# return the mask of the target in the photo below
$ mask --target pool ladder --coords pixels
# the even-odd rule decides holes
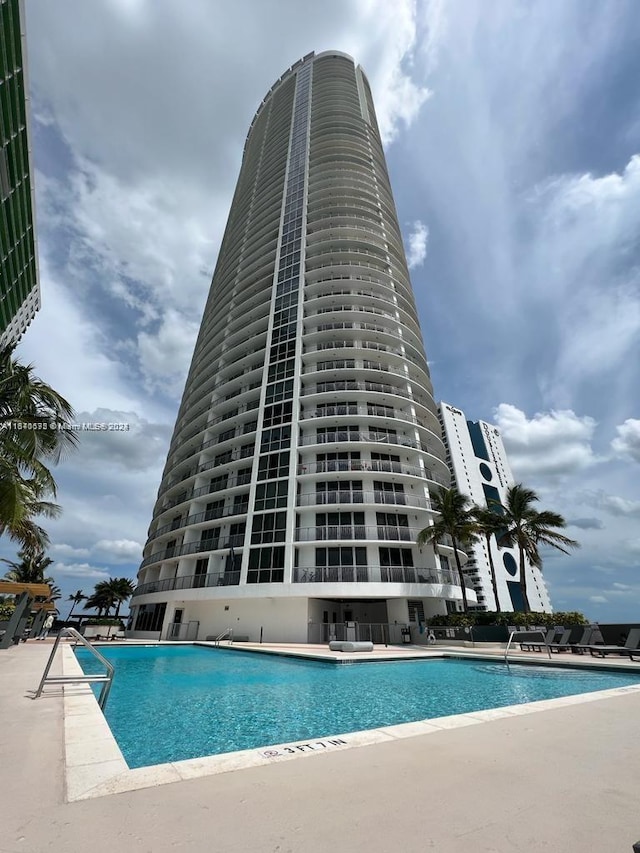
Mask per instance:
[[[233,641],[233,628],[228,628],[214,638],[214,645],[219,646],[222,639],[228,639],[231,645]]]
[[[545,645],[547,649],[549,659],[551,659],[551,652],[546,640],[545,632],[541,631],[531,631],[522,630],[511,632],[505,652],[504,662],[508,665],[508,655],[513,640],[516,635],[525,634],[529,635],[536,634],[542,636],[542,641],[539,645]]]
[[[114,674],[114,666],[74,628],[66,627],[60,629],[34,698],[40,698],[45,684],[56,684],[103,683],[98,702],[103,711],[109,695]],[[74,647],[80,642],[105,666],[107,674],[86,674],[67,676],[48,676],[61,639],[65,636],[71,637],[75,640]]]

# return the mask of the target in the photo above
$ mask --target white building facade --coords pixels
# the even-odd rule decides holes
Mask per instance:
[[[250,640],[309,642],[338,637],[398,641],[397,625],[422,625],[431,616],[455,608],[463,596],[455,572],[441,566],[454,553],[449,545],[416,547],[416,535],[434,518],[430,495],[450,478],[412,290],[369,85],[361,69],[347,55],[332,52],[306,56],[281,76],[261,103],[247,136],[241,170],[157,499],[132,604],[131,636],[205,638],[229,630]]]
[[[461,410],[442,401],[440,405],[440,418],[454,485],[477,505],[488,506],[491,501],[504,502],[509,486],[515,484],[500,432],[495,426],[482,421],[470,422]],[[519,554],[517,548],[499,547],[492,536],[490,546],[495,570],[499,604],[502,611],[523,610],[519,579]],[[482,538],[468,552],[469,559],[464,571],[476,590],[478,603],[475,609],[492,611],[496,610],[486,539]],[[531,610],[537,612],[552,612],[551,603],[541,570],[526,560],[527,594]]]

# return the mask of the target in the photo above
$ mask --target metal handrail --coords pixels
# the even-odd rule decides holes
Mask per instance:
[[[45,683],[67,684],[100,682],[103,684],[98,701],[103,711],[109,695],[114,674],[114,666],[73,627],[64,627],[60,629],[34,698],[40,698]],[[49,671],[61,640],[64,635],[73,637],[76,642],[80,641],[107,669],[107,675],[102,675],[60,676],[48,676]]]
[[[532,634],[537,634],[542,637],[543,641],[540,645],[545,645],[547,649],[549,659],[551,659],[551,654],[549,646],[546,640],[546,635],[544,631],[530,631],[522,630],[520,631],[512,631],[510,634],[509,640],[506,648],[504,662],[508,665],[508,655],[513,639],[516,635],[523,634],[531,635]]]
[[[227,638],[227,634],[230,644],[233,642],[233,628],[228,628],[214,638],[214,645],[219,646],[221,640]]]

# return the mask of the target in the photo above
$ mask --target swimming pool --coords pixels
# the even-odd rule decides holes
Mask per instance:
[[[450,659],[365,663],[349,666],[229,650],[184,646],[135,647],[101,647],[101,652],[115,664],[115,676],[105,715],[127,763],[132,768],[300,740],[315,739],[378,727],[619,687],[640,684],[640,678],[631,673],[576,670],[512,664]],[[76,653],[84,672],[95,672],[100,665],[86,652],[78,648]]]

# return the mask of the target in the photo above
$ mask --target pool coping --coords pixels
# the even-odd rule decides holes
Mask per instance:
[[[297,742],[270,745],[239,751],[130,769],[89,685],[79,684],[74,686],[65,685],[63,693],[65,796],[67,802],[79,801],[248,768],[267,765],[309,756],[435,733],[496,720],[605,699],[640,691],[640,684],[581,694],[400,724]],[[393,652],[366,662],[378,661],[457,658],[496,661],[496,655],[441,649],[430,654],[418,653],[393,658]],[[282,650],[257,649],[246,647],[236,650],[332,662],[330,656]],[[64,675],[76,675],[83,672],[70,645],[62,645],[62,666]],[[607,667],[561,661],[525,660],[519,657],[512,662],[570,668],[603,669]],[[638,669],[622,665],[608,667],[609,671],[632,671],[638,673]],[[352,663],[343,656],[337,658],[338,663]],[[206,643],[190,643],[187,645],[212,646]],[[362,657],[350,656],[361,663]]]

